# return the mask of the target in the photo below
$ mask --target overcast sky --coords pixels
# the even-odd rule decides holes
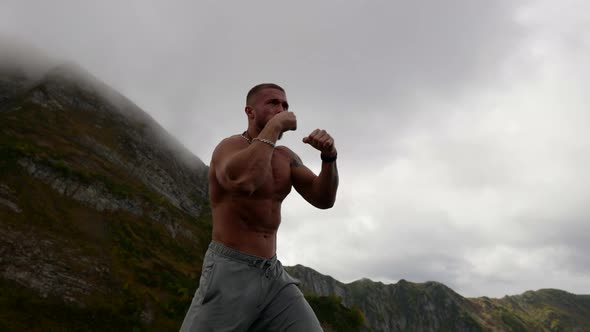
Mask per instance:
[[[33,45],[55,57],[73,60],[135,102],[208,165],[214,146],[223,138],[246,130],[247,121],[243,111],[247,90],[261,81],[282,84],[298,121],[298,131],[286,133],[282,143],[292,148],[314,172],[320,171],[319,154],[300,139],[319,127],[333,134],[339,154],[340,186],[336,207],[322,212],[308,205],[294,190],[284,203],[283,220],[278,239],[278,255],[285,265],[303,264],[346,283],[364,277],[385,282],[432,280],[442,282],[463,295],[499,297],[542,288],[557,288],[580,294],[590,294],[590,98],[590,3],[584,0],[538,1],[431,0],[403,1],[197,1],[48,1],[0,0],[0,36]]]

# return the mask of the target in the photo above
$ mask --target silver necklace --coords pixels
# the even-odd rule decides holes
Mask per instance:
[[[247,133],[245,132],[241,134],[242,139],[243,137],[250,145],[252,142],[252,140],[248,138],[243,134]]]

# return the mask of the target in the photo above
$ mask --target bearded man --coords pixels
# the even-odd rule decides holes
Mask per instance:
[[[209,190],[213,221],[212,240],[204,259],[200,283],[180,331],[322,331],[321,327],[314,313],[297,286],[298,281],[290,276],[283,268],[276,255],[277,233],[281,220],[281,204],[293,187],[307,202],[320,209],[330,209],[335,202],[339,179],[336,164],[337,151],[332,137],[324,130],[317,129],[303,139],[303,143],[308,144],[319,151],[322,164],[320,174],[316,175],[302,163],[301,159],[288,147],[275,145],[285,132],[297,130],[296,115],[290,111],[284,89],[275,84],[265,83],[253,87],[247,95],[245,110],[248,120],[248,130],[222,140],[213,152],[209,172]]]

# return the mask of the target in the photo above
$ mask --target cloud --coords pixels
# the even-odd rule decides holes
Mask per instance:
[[[584,1],[569,0],[558,7],[553,1],[373,1],[369,2],[301,1],[286,4],[267,1],[239,3],[176,1],[154,3],[124,2],[81,3],[66,0],[37,4],[8,0],[0,3],[0,30],[11,38],[34,45],[52,56],[72,59],[136,102],[206,163],[215,145],[224,137],[245,130],[246,122],[243,112],[245,94],[255,83],[272,81],[283,85],[298,119],[299,131],[286,133],[282,143],[289,146],[317,173],[320,168],[318,152],[300,142],[302,137],[316,128],[325,128],[336,138],[341,184],[335,208],[317,212],[294,193],[284,202],[283,223],[279,232],[279,255],[286,264],[305,264],[344,281],[367,277],[381,280],[440,281],[467,295],[501,296],[541,287],[561,288],[578,293],[589,293],[590,263],[583,253],[590,249],[583,235],[587,233],[590,153],[587,126],[590,121],[590,98],[585,90],[590,76],[590,24],[584,15],[590,9]]]
[[[316,220],[312,223],[331,223],[322,229],[343,242],[330,241],[334,250],[343,254],[327,265],[305,254],[310,264],[318,264],[349,281],[363,277],[363,271],[371,271],[372,278],[395,281],[403,278],[416,281],[441,280],[466,296],[499,296],[545,287],[562,288],[587,294],[588,285],[583,280],[588,277],[589,262],[582,253],[589,249],[584,237],[589,212],[584,203],[590,195],[587,185],[590,179],[584,170],[588,167],[590,149],[585,128],[590,119],[588,97],[582,90],[586,82],[584,74],[588,68],[580,55],[590,53],[581,46],[561,42],[564,36],[554,34],[554,29],[531,29],[519,45],[504,56],[496,68],[496,76],[485,82],[478,82],[458,96],[439,94],[413,105],[412,110],[438,110],[413,113],[405,120],[409,126],[400,132],[391,131],[381,135],[382,149],[392,153],[387,157],[364,160],[355,177],[344,190],[350,195],[341,198],[347,207],[348,223],[353,225],[353,231],[347,233],[337,221]],[[526,29],[535,10],[522,9],[522,13],[529,13],[523,25]],[[364,228],[366,216],[371,216],[371,228]],[[311,234],[305,233],[296,236],[305,238]],[[577,35],[575,29],[563,29]],[[309,251],[321,250],[313,245]],[[376,159],[381,161],[376,165],[370,163]]]
[[[285,86],[301,119],[313,119],[341,130],[341,140],[348,144],[349,127],[362,113],[365,120],[355,130],[360,137],[369,139],[373,130],[385,130],[379,123],[388,123],[396,129],[403,127],[405,114],[412,111],[404,101],[434,93],[458,91],[466,81],[483,77],[493,71],[494,65],[518,40],[518,26],[512,22],[509,2],[494,2],[457,0],[441,4],[429,1],[408,3],[379,1],[367,3],[314,2],[306,1],[288,5],[269,3],[232,5],[178,1],[147,4],[104,2],[83,5],[71,0],[36,5],[35,12],[27,2],[12,2],[4,12],[3,30],[60,56],[74,59],[133,99],[149,112],[156,114],[165,127],[180,133],[199,155],[209,155],[220,136],[199,123],[230,121],[231,128],[244,126],[244,118],[240,119],[244,96],[249,87],[262,81],[274,81]],[[66,9],[74,15],[63,15]]]

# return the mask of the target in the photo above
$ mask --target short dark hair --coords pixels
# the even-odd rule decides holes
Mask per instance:
[[[272,83],[263,83],[257,85],[250,89],[250,90],[247,95],[247,99],[246,101],[248,106],[250,104],[254,96],[259,92],[264,89],[270,88],[279,90],[283,92],[286,92],[283,88],[276,84]]]

